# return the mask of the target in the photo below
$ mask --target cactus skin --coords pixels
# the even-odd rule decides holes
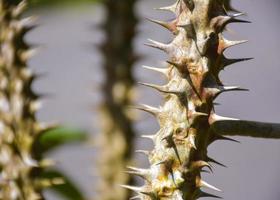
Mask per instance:
[[[102,131],[100,143],[100,151],[102,159],[99,164],[99,171],[101,175],[101,183],[99,186],[99,192],[98,199],[107,200],[125,200],[131,198],[131,192],[126,190],[120,190],[119,184],[133,184],[133,177],[123,173],[126,169],[126,165],[131,165],[134,148],[134,144],[135,131],[133,125],[133,120],[130,115],[132,113],[128,111],[128,106],[132,105],[134,93],[134,87],[135,81],[132,73],[134,64],[139,59],[135,54],[133,47],[133,41],[136,34],[136,28],[138,20],[134,12],[134,8],[137,0],[106,0],[103,2],[106,12],[106,20],[101,26],[106,38],[100,47],[104,60],[103,67],[105,78],[102,88],[103,100],[100,111],[102,122],[101,127]]]
[[[219,77],[219,72],[226,67],[237,62],[245,61],[250,59],[228,59],[222,54],[227,48],[247,41],[230,41],[224,38],[222,33],[228,23],[247,23],[248,21],[237,19],[241,14],[228,15],[226,8],[233,12],[228,0],[179,0],[171,6],[165,7],[159,9],[173,12],[176,17],[173,21],[166,22],[150,20],[173,32],[174,38],[171,43],[165,44],[151,40],[147,45],[161,50],[167,53],[169,58],[167,68],[161,68],[145,67],[145,68],[159,72],[165,76],[168,83],[162,86],[144,83],[142,84],[163,93],[164,99],[164,104],[158,108],[144,105],[138,108],[156,116],[161,129],[154,135],[142,136],[153,141],[155,148],[151,151],[138,151],[148,156],[150,163],[150,169],[142,169],[131,167],[129,173],[142,177],[145,181],[144,186],[140,187],[126,185],[122,186],[139,194],[134,199],[149,200],[194,200],[204,197],[219,197],[202,191],[205,188],[221,191],[202,180],[201,175],[206,169],[212,171],[210,163],[222,164],[207,156],[207,147],[216,140],[227,140],[234,141],[224,135],[234,135],[273,138],[280,138],[280,130],[279,125],[265,123],[245,121],[223,117],[216,114],[214,108],[214,99],[224,92],[244,90],[238,87],[224,86]]]
[[[0,196],[0,200],[31,200],[44,199],[41,192],[43,186],[47,186],[59,179],[53,180],[39,179],[40,169],[45,162],[35,159],[35,152],[33,152],[33,145],[40,134],[44,133],[46,127],[42,124],[36,121],[35,113],[39,104],[38,100],[39,96],[32,91],[31,87],[33,82],[36,78],[27,67],[27,60],[33,55],[34,51],[29,45],[24,42],[24,37],[27,32],[33,28],[34,18],[30,17],[21,20],[21,15],[26,7],[26,1],[22,1],[0,0],[0,92],[0,171],[1,175]]]

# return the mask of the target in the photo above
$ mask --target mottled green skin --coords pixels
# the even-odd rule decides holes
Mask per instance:
[[[103,58],[103,62],[102,69],[104,73],[105,80],[102,86],[103,102],[100,108],[101,121],[102,127],[101,139],[99,140],[100,146],[100,157],[102,158],[99,164],[99,170],[102,180],[99,189],[98,199],[107,200],[125,200],[132,196],[130,191],[120,189],[119,184],[133,184],[133,178],[129,175],[124,173],[127,165],[131,165],[134,148],[134,144],[135,130],[133,126],[133,120],[130,112],[128,112],[128,107],[133,104],[134,90],[134,86],[135,80],[133,74],[133,67],[138,58],[135,54],[133,46],[134,39],[136,34],[137,18],[134,11],[137,0],[105,0],[103,3],[106,13],[106,18],[101,27],[105,35],[105,39],[100,47]]]

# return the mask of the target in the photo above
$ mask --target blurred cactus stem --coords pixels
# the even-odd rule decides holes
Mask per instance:
[[[149,70],[157,71],[165,76],[167,81],[166,85],[142,84],[160,92],[164,97],[164,104],[158,108],[144,105],[140,108],[156,117],[161,128],[156,134],[144,137],[151,139],[156,147],[151,151],[140,151],[148,156],[150,163],[150,167],[145,169],[130,167],[128,172],[139,176],[145,180],[145,184],[139,187],[128,185],[122,186],[134,191],[138,194],[134,199],[149,200],[194,200],[204,197],[220,198],[217,195],[205,192],[205,188],[218,192],[221,190],[205,181],[202,177],[202,172],[212,172],[212,164],[224,165],[207,155],[207,150],[209,145],[218,140],[234,141],[233,139],[225,137],[234,135],[267,138],[280,138],[280,125],[265,123],[246,121],[220,116],[215,112],[215,99],[222,93],[233,91],[247,91],[237,86],[225,86],[219,76],[222,70],[237,62],[249,60],[249,58],[233,59],[226,58],[223,52],[228,48],[247,41],[231,41],[225,38],[222,33],[227,25],[231,23],[248,23],[248,21],[239,19],[242,13],[229,14],[227,8],[233,11],[226,0],[177,0],[173,5],[159,8],[159,10],[172,12],[175,16],[174,20],[166,22],[151,19],[151,21],[162,26],[174,34],[174,39],[168,44],[150,40],[147,45],[164,51],[168,54],[167,68],[144,67]],[[108,150],[113,151],[109,145]]]
[[[40,179],[38,176],[41,168],[49,162],[40,160],[36,160],[33,150],[33,144],[40,135],[44,133],[47,127],[36,120],[35,114],[40,105],[39,96],[32,91],[31,86],[36,77],[27,66],[28,59],[34,54],[35,50],[23,41],[26,33],[34,27],[34,17],[20,18],[27,5],[27,1],[13,0],[0,0],[0,200],[34,200],[43,199],[42,194],[42,189],[54,183],[61,183],[62,179]]]
[[[105,80],[102,88],[103,102],[100,108],[101,122],[102,130],[100,144],[100,156],[98,156],[99,164],[99,171],[102,180],[100,185],[98,199],[105,200],[127,200],[131,195],[132,192],[120,189],[119,184],[129,184],[133,183],[133,178],[129,175],[124,173],[126,166],[131,164],[134,150],[134,144],[135,130],[133,126],[133,119],[131,111],[128,113],[128,108],[133,102],[135,92],[134,87],[133,67],[138,58],[134,51],[133,44],[136,33],[136,28],[138,20],[134,12],[137,0],[102,0],[106,13],[106,18],[101,27],[106,38],[100,46],[100,50],[102,53],[104,62],[102,68]]]

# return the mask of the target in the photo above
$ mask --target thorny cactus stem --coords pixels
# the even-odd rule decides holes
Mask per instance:
[[[39,96],[34,93],[31,88],[32,83],[36,78],[26,66],[27,60],[34,54],[34,50],[29,47],[24,41],[24,36],[33,26],[34,18],[30,17],[21,19],[21,15],[26,6],[26,1],[14,0],[0,0],[0,180],[0,200],[32,200],[43,199],[41,192],[42,187],[49,185],[53,182],[60,180],[44,180],[38,178],[38,174],[44,162],[35,160],[33,150],[33,145],[39,135],[44,132],[45,128],[42,124],[36,121],[35,114],[39,105],[38,98]]]
[[[132,160],[135,132],[133,125],[133,120],[128,111],[128,106],[132,105],[134,93],[134,85],[135,81],[133,75],[133,67],[138,58],[134,52],[133,45],[133,41],[136,34],[136,28],[138,20],[134,12],[135,7],[137,0],[106,0],[103,2],[106,13],[106,20],[101,27],[105,34],[106,38],[100,47],[104,60],[103,68],[105,79],[102,89],[103,97],[103,102],[100,109],[102,124],[102,130],[100,146],[101,158],[99,165],[99,169],[101,176],[101,183],[99,189],[98,199],[107,200],[125,200],[131,198],[131,192],[126,190],[119,190],[119,184],[133,184],[133,179],[130,175],[122,173],[126,170],[126,165],[131,165]]]
[[[160,129],[155,135],[145,136],[153,141],[155,146],[152,151],[140,151],[147,155],[151,164],[149,169],[142,169],[130,167],[130,173],[135,174],[145,179],[145,185],[141,187],[123,186],[140,194],[135,197],[144,200],[195,200],[201,197],[217,197],[202,191],[203,186],[220,192],[219,189],[202,180],[201,173],[207,168],[211,170],[211,163],[221,164],[207,155],[207,147],[216,140],[233,140],[223,135],[235,135],[272,138],[280,138],[280,126],[275,124],[268,124],[256,122],[242,121],[219,116],[214,112],[214,99],[222,93],[243,89],[233,86],[224,86],[219,77],[219,73],[228,66],[237,62],[244,61],[249,59],[228,59],[222,53],[228,48],[246,41],[229,41],[221,34],[229,23],[247,23],[247,21],[238,19],[241,13],[229,15],[225,7],[229,1],[217,0],[178,0],[174,5],[158,9],[173,12],[176,17],[172,22],[152,21],[170,30],[174,35],[173,42],[165,44],[151,40],[149,46],[157,48],[167,53],[169,57],[167,68],[159,68],[145,67],[161,73],[167,78],[168,84],[161,86],[143,83],[143,85],[156,89],[164,95],[164,104],[158,108],[145,106],[139,108],[152,114],[158,119]]]

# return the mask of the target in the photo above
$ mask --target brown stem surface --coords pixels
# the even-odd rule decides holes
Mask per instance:
[[[215,122],[212,126],[213,130],[218,134],[226,136],[245,136],[258,138],[275,139],[280,139],[280,124],[274,123],[268,123],[252,121],[236,120],[231,120],[227,121],[221,121]]]

